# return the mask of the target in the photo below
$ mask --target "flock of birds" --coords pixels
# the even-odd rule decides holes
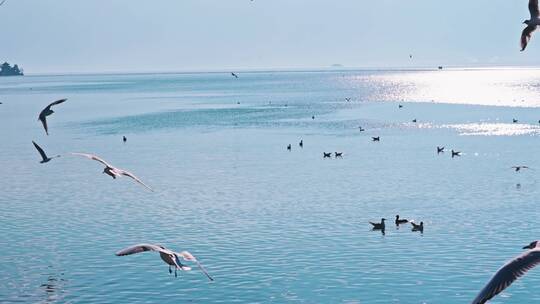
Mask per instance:
[[[192,269],[182,263],[181,260],[194,262],[205,275],[212,281],[214,280],[208,273],[198,260],[188,251],[176,252],[159,245],[147,244],[139,244],[121,250],[116,253],[117,256],[123,256],[148,251],[154,251],[159,253],[162,260],[169,265],[169,273],[172,273],[171,266],[175,268],[175,278],[177,275],[177,270],[188,271]],[[72,155],[84,157],[98,162],[105,166],[102,173],[109,175],[114,179],[124,176],[128,177],[152,192],[154,190],[148,186],[136,176],[132,173],[126,170],[113,166],[101,158],[93,154],[85,153],[71,153]],[[61,99],[51,103],[40,112],[38,119],[42,124],[47,136],[49,134],[49,130],[46,118],[54,113],[51,107],[64,103],[68,99]],[[31,141],[43,160],[39,162],[44,164],[56,158],[60,157],[60,155],[49,157],[41,147],[35,141]],[[122,141],[127,143],[127,138],[123,136]]]
[[[424,225],[421,221],[419,225],[412,220],[410,221],[406,219],[402,219],[399,215],[395,215],[395,224],[398,229],[400,225],[410,223],[412,226],[412,231],[415,232],[419,232],[423,233],[424,229]],[[386,219],[382,218],[380,222],[377,223],[373,222],[369,222],[372,226],[372,230],[376,230],[381,231],[382,234],[385,235],[385,231],[386,227],[385,223]]]
[[[472,304],[483,304],[504,290],[520,277],[540,263],[540,241],[535,241],[522,248],[528,250],[502,266],[480,292],[477,297],[473,300]],[[116,253],[117,257],[149,251],[158,252],[161,258],[169,267],[169,273],[172,273],[171,267],[175,268],[175,276],[177,276],[177,270],[187,271],[191,268],[183,264],[180,260],[194,262],[205,275],[213,282],[213,279],[206,270],[192,254],[186,251],[176,252],[159,245],[149,244],[138,244],[121,250]],[[521,35],[521,51],[525,50],[534,32],[540,25],[540,12],[538,0],[529,0],[528,6],[531,18],[523,22],[526,26]],[[109,175],[114,179],[124,176],[129,177],[147,189],[153,191],[150,187],[145,184],[136,176],[128,171],[115,167],[96,155],[85,153],[71,153],[72,155],[84,157],[98,162],[105,166],[103,173]],[[46,118],[54,113],[52,107],[64,103],[68,99],[61,99],[51,103],[40,112],[38,119],[42,124],[47,135],[49,135],[49,130]],[[413,231],[423,232],[424,227],[423,222],[417,223],[402,219],[396,214],[395,222],[396,226],[411,222]],[[39,163],[47,163],[56,158],[60,157],[60,155],[49,157],[45,152],[36,142],[31,141],[43,160]],[[370,222],[374,230],[385,231],[385,217],[378,223]],[[517,172],[530,167],[525,166],[515,166],[511,167]],[[461,151],[451,150],[451,157],[461,156]],[[323,152],[323,158],[332,158],[332,152]],[[334,152],[334,157],[339,158],[343,157],[343,152]],[[437,154],[444,153],[445,147],[437,147]],[[380,136],[372,137],[372,141],[380,142]],[[233,77],[238,78],[238,74],[230,73]],[[4,4],[7,0],[1,0],[0,6]],[[298,145],[303,148],[303,139]],[[290,143],[286,150],[292,150]],[[350,102],[352,98],[346,98],[346,102]],[[127,138],[123,136],[123,142],[127,142]],[[363,127],[359,127],[360,131],[364,131]],[[512,121],[517,124],[517,118]],[[404,107],[399,104],[399,108]]]

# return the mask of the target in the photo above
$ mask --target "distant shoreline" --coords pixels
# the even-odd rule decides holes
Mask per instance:
[[[357,68],[353,67],[349,68],[345,67],[335,68],[336,67],[320,68],[271,68],[249,69],[229,69],[207,70],[166,71],[115,71],[93,72],[56,72],[34,73],[25,73],[24,77],[41,76],[74,76],[123,75],[161,75],[184,74],[220,74],[234,72],[247,74],[268,73],[321,73],[326,72],[330,73],[335,72],[409,72],[438,71],[438,66],[432,67],[422,67],[414,68],[400,67],[378,68]],[[496,66],[474,67],[452,66],[444,66],[443,71],[465,71],[488,70],[540,70],[540,66]]]

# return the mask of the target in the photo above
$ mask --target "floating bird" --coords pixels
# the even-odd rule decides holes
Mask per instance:
[[[361,126],[359,126],[359,131],[362,132],[366,130]]]
[[[522,23],[528,26],[522,31],[521,40],[521,51],[524,51],[528,44],[532,36],[532,34],[537,28],[540,23],[540,11],[538,3],[538,0],[529,0],[528,8],[531,16],[530,20],[526,20]]]
[[[312,117],[312,120],[316,119],[315,118],[314,114]],[[540,119],[539,122],[540,124]]]
[[[413,119],[412,122],[415,123],[417,122],[417,119]]]
[[[378,223],[368,222],[373,226],[373,230],[384,230],[385,228],[385,220],[387,219],[383,218],[382,218],[380,223]]]
[[[457,151],[451,150],[451,155],[453,159],[455,156],[461,156],[461,152],[459,151]]]
[[[38,151],[41,157],[42,157],[42,161],[39,162],[42,163],[46,163],[55,158],[57,158],[61,156],[59,155],[52,157],[48,157],[44,151],[38,144],[33,141],[32,142],[34,146]]]
[[[438,154],[443,153],[444,153],[445,146],[444,148],[444,146],[442,147],[437,146],[437,152]]]
[[[403,108],[403,105],[399,104],[398,107],[399,108]]]
[[[540,263],[540,241],[535,241],[522,248],[529,250],[511,260],[502,266],[495,274],[472,302],[472,304],[483,304],[507,288],[516,280]]]
[[[329,153],[323,152],[323,158],[331,158],[332,154],[330,151]]]
[[[145,184],[137,177],[131,173],[122,169],[118,168],[115,167],[107,163],[107,162],[95,155],[83,153],[71,153],[71,154],[85,157],[99,162],[106,166],[102,172],[110,176],[114,179],[118,178],[116,177],[126,176],[130,177],[138,183],[150,190],[150,191],[154,191],[154,190]]]
[[[123,137],[123,141],[124,143],[127,142],[127,139],[124,135]]]
[[[348,97],[344,99],[348,102],[352,101],[351,100],[351,99],[352,98]]]
[[[407,223],[409,221],[406,219],[400,219],[399,215],[396,215],[395,223],[396,225],[403,224]]]
[[[231,72],[231,75],[236,78],[239,78],[238,75],[233,72]]]
[[[372,141],[380,141],[380,136],[376,137],[372,137]]]
[[[518,123],[518,120],[516,119],[512,119],[513,123]]]
[[[412,227],[413,225],[412,231],[418,231],[423,232],[424,228],[423,222],[420,222],[420,224],[417,224],[412,221],[411,220]]]
[[[299,145],[302,149],[303,147],[303,141],[302,139],[299,143]]]
[[[515,172],[520,172],[522,168],[523,169],[529,169],[529,167],[525,166],[512,166],[511,168],[515,170]]]
[[[335,158],[342,158],[343,154],[343,152],[335,152]]]
[[[38,120],[40,120],[42,123],[47,135],[49,135],[48,132],[48,128],[47,124],[46,117],[54,113],[51,109],[52,106],[60,104],[66,101],[68,99],[61,99],[56,101],[55,101],[42,110],[39,115]]]
[[[413,55],[411,54],[409,56],[411,60],[413,57]]]
[[[147,244],[139,244],[121,250],[116,253],[117,256],[122,256],[134,254],[143,252],[148,251],[155,251],[159,252],[160,256],[163,261],[169,265],[169,273],[172,273],[171,266],[175,266],[175,277],[177,277],[177,270],[189,271],[191,268],[181,263],[180,258],[186,261],[190,261],[195,262],[201,271],[207,276],[209,280],[213,281],[214,279],[210,276],[206,270],[200,263],[192,254],[187,251],[183,251],[179,253],[175,252],[164,247],[159,245]]]
[[[287,147],[287,150],[290,151],[291,151],[291,145],[290,143]]]

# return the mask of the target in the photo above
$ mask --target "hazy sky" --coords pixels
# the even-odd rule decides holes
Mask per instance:
[[[77,72],[226,70],[264,68],[314,68],[339,63],[347,67],[428,67],[440,65],[540,65],[540,32],[534,37],[525,53],[519,52],[519,36],[523,28],[522,21],[529,18],[526,0],[271,0],[135,0],[8,0],[0,9],[0,61],[18,62],[28,73]],[[414,60],[409,59],[408,54],[414,54]]]

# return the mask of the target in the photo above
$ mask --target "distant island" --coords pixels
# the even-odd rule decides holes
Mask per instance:
[[[12,68],[11,65],[9,63],[5,62],[0,66],[0,76],[22,76],[24,75],[23,70],[19,68],[17,64],[15,64]]]

